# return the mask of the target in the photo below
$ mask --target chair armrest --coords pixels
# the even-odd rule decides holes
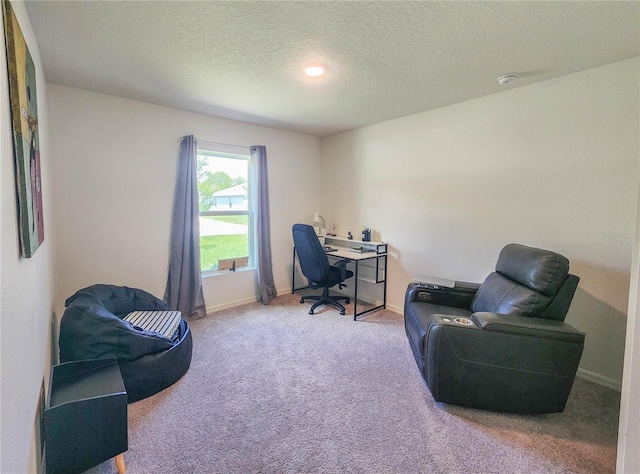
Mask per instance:
[[[475,324],[486,331],[499,332],[551,339],[556,339],[571,342],[584,343],[585,334],[566,323],[561,321],[544,319],[532,317],[507,315],[488,312],[476,312],[471,315],[471,318]]]
[[[477,291],[480,285],[473,283],[457,283],[453,288],[430,286],[432,285],[423,285],[416,283],[410,283],[406,291],[405,300],[405,307],[412,302],[420,302],[453,307],[468,309],[470,308],[471,302]]]
[[[332,263],[332,265],[340,268],[340,273],[341,277],[340,278],[343,282],[346,278],[346,265],[352,261],[349,259],[342,259]]]

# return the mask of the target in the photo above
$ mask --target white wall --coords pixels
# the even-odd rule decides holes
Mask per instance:
[[[616,472],[621,473],[640,473],[640,452],[638,448],[640,444],[640,295],[640,201],[639,206],[636,227],[631,278],[629,305],[625,350],[624,369],[620,414],[620,423],[619,427]]]
[[[0,100],[1,106],[0,171],[0,195],[1,217],[0,246],[0,360],[1,374],[0,381],[1,433],[0,472],[13,473],[36,472],[39,468],[39,434],[36,417],[42,380],[48,385],[51,347],[50,327],[55,304],[53,272],[55,245],[51,171],[52,159],[49,149],[49,125],[46,86],[38,49],[24,5],[17,2],[11,2],[36,68],[39,134],[45,234],[44,242],[30,259],[20,258],[13,158],[12,134],[8,92],[6,54],[4,46],[0,49]]]
[[[191,134],[201,140],[246,146],[265,145],[267,149],[270,192],[272,247],[276,287],[281,292],[290,289],[291,243],[291,224],[309,220],[319,200],[319,139],[312,137],[110,96],[49,83],[52,147],[56,165],[54,170],[59,259],[58,273],[61,301],[79,289],[95,283],[108,283],[142,288],[162,298],[167,277],[170,224],[180,136]],[[255,300],[254,271],[245,271],[206,278],[204,282],[205,301],[209,311]]]
[[[572,271],[582,278],[567,321],[588,334],[580,373],[619,389],[622,371],[631,256],[636,217],[639,164],[639,129],[638,62],[636,58],[462,103],[366,127],[322,140],[323,191],[320,211],[328,223],[336,223],[339,235],[370,225],[375,231],[374,237],[391,243],[388,296],[389,307],[401,313],[405,288],[416,274],[435,275],[458,280],[480,282],[493,269],[499,250],[511,241],[549,249],[569,257]]]

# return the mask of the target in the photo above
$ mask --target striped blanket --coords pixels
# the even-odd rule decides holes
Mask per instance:
[[[148,331],[156,332],[170,339],[173,337],[181,321],[181,312],[177,311],[133,311],[126,315],[123,319],[129,322],[133,325]]]

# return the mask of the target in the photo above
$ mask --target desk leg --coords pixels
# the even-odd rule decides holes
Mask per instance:
[[[356,321],[358,316],[380,309],[386,308],[387,296],[386,292],[387,290],[387,279],[388,273],[387,262],[388,264],[387,255],[376,256],[376,268],[375,266],[376,275],[375,284],[383,283],[383,300],[382,305],[375,306],[364,310],[360,315],[357,311],[358,276],[359,270],[358,265],[359,261],[354,259],[355,269],[355,274],[354,303],[354,321]],[[378,280],[380,271],[379,264],[379,259],[384,257],[384,280]]]
[[[354,321],[356,321],[357,315],[357,308],[358,286],[358,279],[359,261],[355,260],[355,271],[354,292],[354,296],[353,300],[354,308],[354,318],[353,316]]]
[[[308,282],[306,286],[296,288],[295,281],[296,267],[295,262],[296,264],[296,251],[295,246],[293,250],[292,269],[292,289],[291,293],[294,294],[298,290],[304,289],[308,289],[310,287]]]
[[[296,251],[294,246],[293,250],[292,267],[292,294],[296,293],[295,292],[295,267]]]
[[[124,456],[123,452],[115,457],[116,465],[118,474],[125,474],[125,469]]]
[[[388,259],[387,261],[388,256],[386,255],[385,255],[384,259],[385,265],[384,264],[384,269],[385,275],[384,273],[383,294],[383,308],[386,308],[387,294],[387,287],[388,267]]]

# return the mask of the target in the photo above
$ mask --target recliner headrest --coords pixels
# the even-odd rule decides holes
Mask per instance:
[[[505,246],[501,251],[496,264],[496,272],[529,288],[551,297],[555,295],[569,272],[569,260],[561,255],[551,251],[512,243]]]

